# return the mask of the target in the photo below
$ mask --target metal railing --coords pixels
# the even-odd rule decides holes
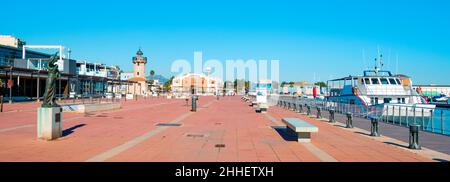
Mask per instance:
[[[446,135],[450,135],[450,110],[439,108],[434,109],[425,107],[407,106],[399,104],[388,104],[380,106],[366,106],[349,103],[343,100],[332,101],[313,99],[303,98],[295,96],[272,96],[268,98],[271,105],[275,105],[281,101],[281,103],[288,103],[297,107],[301,106],[305,108],[309,106],[312,108],[320,108],[327,111],[333,110],[337,113],[345,114],[349,112],[354,114],[353,116],[367,119],[371,118],[375,118],[380,121],[400,126],[408,127],[411,125],[416,124],[420,125],[422,130],[424,131]]]

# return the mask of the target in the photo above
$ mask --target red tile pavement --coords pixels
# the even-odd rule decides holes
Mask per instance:
[[[286,110],[277,107],[273,107],[270,112],[272,116],[279,120],[286,117],[297,117],[306,121],[318,127],[320,132],[312,134],[312,144],[313,144],[339,161],[361,162],[362,161],[376,162],[381,161],[397,161],[401,162],[412,161],[432,161],[422,157],[413,153],[400,149],[394,147],[387,144],[381,143],[360,135],[326,123]]]
[[[142,99],[138,101],[131,101],[123,102],[123,106],[121,110],[92,113],[92,115],[87,115],[71,113],[63,113],[63,128],[66,129],[78,126],[72,133],[55,141],[51,142],[36,140],[36,127],[22,128],[5,132],[0,132],[0,161],[83,161],[95,155],[138,136],[145,132],[154,128],[157,122],[164,122],[172,120],[188,110],[183,101],[179,100],[153,99]],[[13,113],[3,113],[0,115],[2,122],[10,123],[11,122],[19,125],[26,124],[35,124],[36,120],[36,111],[30,111],[27,117],[19,117],[23,112]],[[69,121],[64,121],[68,117],[77,118]]]
[[[263,114],[259,114],[236,96],[221,98],[219,102],[212,97],[200,97],[200,110],[180,121],[181,126],[164,127],[162,131],[153,135],[123,151],[106,159],[106,161],[254,161],[320,161],[319,157],[309,151],[305,146],[294,141],[286,141],[272,126],[276,125]],[[156,122],[170,122],[190,112],[184,100],[171,100],[154,98],[123,102],[121,110],[97,112],[86,115],[71,113],[63,113],[64,129],[73,128],[73,132],[62,138],[51,142],[36,140],[36,126],[24,127],[2,132],[2,129],[28,125],[35,125],[37,103],[20,103],[9,106],[24,110],[19,112],[0,113],[0,161],[85,161],[136,139],[157,129]],[[319,133],[313,134],[312,144],[339,161],[430,161],[412,153],[378,142],[334,126],[310,119],[288,111],[273,107],[269,109],[269,114],[279,121],[283,117],[295,116],[306,120],[319,127]],[[213,103],[206,108],[206,103]],[[217,146],[221,144],[225,147]]]

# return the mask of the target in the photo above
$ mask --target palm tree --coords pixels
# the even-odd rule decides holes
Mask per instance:
[[[154,80],[155,71],[153,70],[151,70],[150,73],[152,80]]]
[[[171,87],[174,77],[173,75],[166,83],[164,83],[163,87],[166,92],[170,92],[171,91]]]

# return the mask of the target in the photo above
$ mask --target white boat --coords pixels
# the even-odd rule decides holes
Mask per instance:
[[[374,70],[365,70],[362,76],[352,76],[331,80],[328,81],[328,93],[327,100],[336,103],[342,103],[350,105],[357,106],[359,110],[365,110],[364,113],[372,114],[376,114],[379,116],[391,116],[408,117],[413,116],[420,117],[418,116],[430,117],[436,106],[431,104],[428,104],[424,98],[413,89],[412,84],[412,79],[405,75],[394,75],[389,71],[379,69],[376,65]]]

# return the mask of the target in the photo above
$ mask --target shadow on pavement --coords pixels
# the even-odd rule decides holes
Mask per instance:
[[[272,128],[276,130],[283,139],[287,141],[298,141],[298,137],[293,133],[288,130],[287,127],[283,126],[272,126]]]
[[[63,130],[62,134],[62,138],[63,137],[67,136],[73,133],[74,131],[75,130],[82,127],[86,125],[87,124],[81,124],[74,126],[70,128]]]

